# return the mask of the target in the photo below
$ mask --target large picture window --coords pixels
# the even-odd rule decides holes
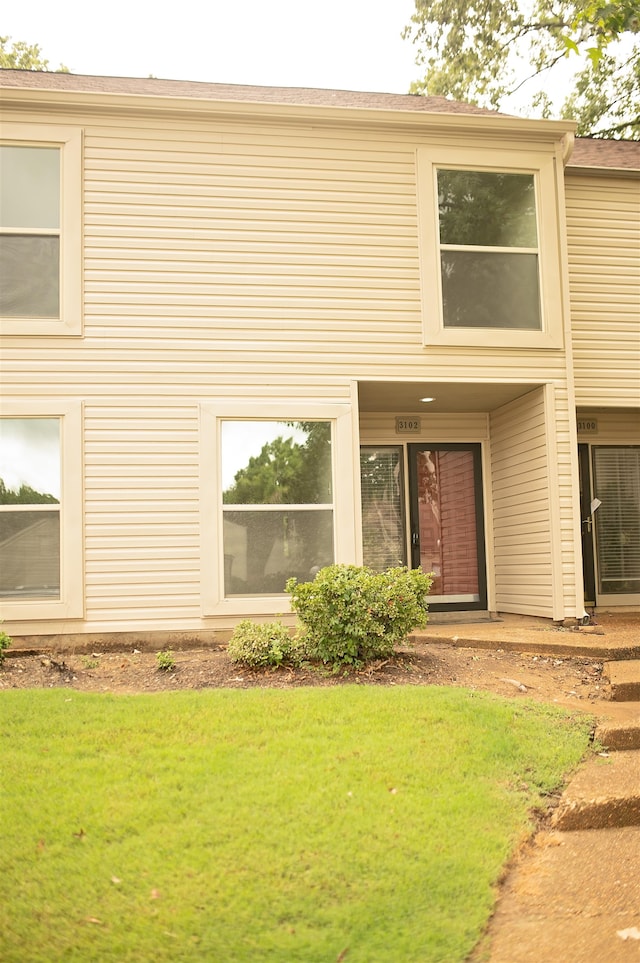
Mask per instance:
[[[331,422],[300,422],[224,420],[221,426],[221,466],[223,481],[224,596],[278,594],[284,593],[286,580],[294,575],[302,582],[312,578],[318,570],[334,561],[333,532],[333,494],[331,444]]]
[[[0,146],[0,328],[4,334],[71,334],[80,332],[81,324],[81,249],[81,180],[80,133],[74,130],[13,125],[3,125]]]
[[[5,402],[0,420],[0,610],[4,619],[70,618],[82,615],[81,572],[81,529],[80,406],[71,404],[38,406]]]
[[[201,410],[201,467],[200,498],[202,525],[202,615],[278,614],[289,610],[286,581],[293,576],[300,581],[312,580],[319,569],[335,562],[357,563],[359,534],[353,506],[357,482],[357,452],[353,442],[352,405],[328,404],[237,403],[205,403]]]
[[[418,148],[417,168],[424,344],[488,347],[558,348],[563,346],[562,266],[558,241],[558,206],[554,156],[513,151],[450,148]]]

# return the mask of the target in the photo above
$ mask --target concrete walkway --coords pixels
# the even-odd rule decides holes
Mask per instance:
[[[499,963],[640,963],[640,614],[599,617],[597,625],[564,630],[535,619],[508,616],[497,622],[486,621],[477,623],[434,620],[420,638],[474,647],[487,647],[544,654],[588,656],[603,660],[611,689],[611,700],[583,707],[598,716],[596,739],[602,748],[579,768],[567,785],[547,831],[539,832],[518,856],[501,889],[497,906],[485,937],[470,959]]]

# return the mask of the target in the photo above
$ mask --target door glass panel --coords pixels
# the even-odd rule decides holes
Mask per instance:
[[[640,448],[594,447],[593,452],[594,496],[602,502],[595,513],[597,563],[600,594],[640,594]]]
[[[362,447],[360,452],[363,546],[363,560],[365,565],[376,571],[383,571],[390,567],[406,564],[406,545],[403,508],[404,500],[404,491],[402,467],[402,449],[389,447]]]
[[[421,450],[416,453],[417,516],[419,545],[419,563],[424,572],[434,572],[434,579],[430,595],[431,601],[456,602],[476,602],[480,600],[480,583],[478,557],[478,522],[476,515],[474,456],[472,450]]]

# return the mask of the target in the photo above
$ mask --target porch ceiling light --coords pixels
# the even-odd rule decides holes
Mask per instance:
[[[434,402],[436,399],[433,397],[424,397],[418,400],[422,401],[420,402],[427,403]]]

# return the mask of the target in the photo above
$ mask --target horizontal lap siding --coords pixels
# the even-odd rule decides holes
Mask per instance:
[[[85,412],[86,560],[86,594],[87,620],[95,631],[121,630],[148,620],[154,627],[181,629],[199,623],[200,565],[198,466],[198,422],[196,406],[123,406],[115,402],[109,407],[87,404]]]
[[[580,176],[569,174],[566,183],[567,223],[576,397],[576,405],[640,406],[640,179]]]
[[[351,327],[403,325],[416,330],[419,324],[419,301],[414,163],[412,150],[344,132],[338,138],[309,129],[245,128],[228,123],[190,131],[113,131],[87,136],[87,203],[85,216],[87,245],[87,305],[97,337],[147,337],[150,324],[163,345],[208,353],[218,368],[226,364],[241,380],[249,370],[270,368],[274,380],[287,380],[289,366],[301,365],[301,343],[317,365],[330,366],[335,357],[335,341],[346,342]]]
[[[637,411],[605,411],[596,409],[595,414],[589,407],[578,411],[578,420],[595,421],[597,425],[597,431],[578,433],[578,441],[595,445],[640,445],[640,418]]]
[[[84,261],[85,314],[83,339],[15,338],[3,345],[2,372],[4,394],[16,398],[74,397],[85,401],[86,520],[85,531],[86,629],[195,628],[203,624],[200,616],[199,467],[198,406],[205,400],[350,402],[350,380],[375,379],[529,382],[564,377],[564,354],[490,349],[426,349],[422,346],[415,171],[415,136],[354,129],[190,119],[68,115],[51,113],[27,117],[32,123],[76,123],[85,130]],[[465,435],[463,415],[455,431]]]
[[[553,617],[552,547],[550,542],[549,473],[546,456],[545,408],[543,390],[536,390],[493,413],[490,419],[493,504],[493,546],[497,611],[511,611],[538,616]]]
[[[421,432],[411,436],[399,435],[396,431],[395,416],[384,413],[360,412],[360,440],[363,445],[373,444],[396,445],[423,441],[430,442],[464,442],[485,440],[487,436],[487,416],[482,412],[460,413],[439,413],[431,414],[426,418],[423,411],[420,416],[422,421]]]

